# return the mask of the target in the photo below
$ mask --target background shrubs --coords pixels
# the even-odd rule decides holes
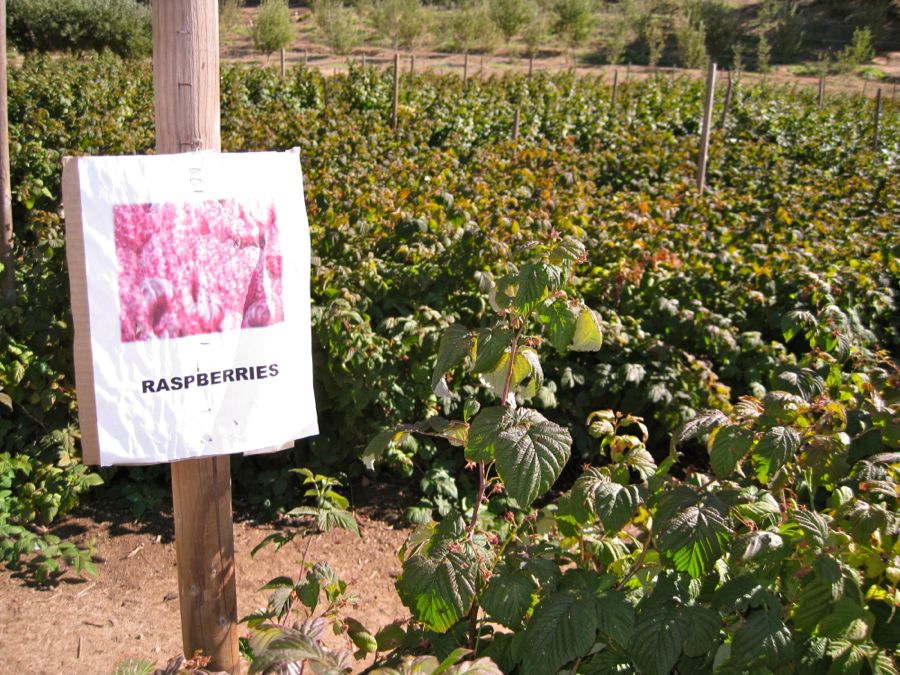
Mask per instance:
[[[121,56],[131,58],[147,55],[152,51],[150,7],[132,0],[10,0],[7,7],[8,17],[8,39],[19,51],[70,51],[77,52],[109,50]]]

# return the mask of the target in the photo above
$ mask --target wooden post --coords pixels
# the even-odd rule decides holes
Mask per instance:
[[[467,50],[464,54],[463,71],[463,87],[466,91],[468,84],[468,72],[469,54]]]
[[[818,86],[818,106],[821,107],[824,105],[825,95],[825,76],[824,74],[820,76]]]
[[[705,185],[712,111],[713,111],[714,95],[716,75],[716,63],[710,62],[708,68],[706,83],[706,88],[699,153],[697,175],[697,188],[700,193],[704,191]]]
[[[286,65],[285,50],[283,47],[280,51],[280,75],[283,80],[285,78],[286,70]]]
[[[393,131],[398,130],[398,117],[399,95],[400,71],[400,56],[399,52],[395,52],[394,59],[393,86],[392,107],[391,126]]]
[[[529,55],[528,75],[528,79],[531,80],[533,75],[534,65],[534,55],[533,53]]]
[[[416,67],[416,59],[415,54],[411,54],[410,57],[410,67],[409,71],[411,74],[415,73]]]
[[[514,141],[518,140],[520,131],[520,106],[515,109],[513,124],[512,138]]]
[[[235,673],[240,667],[238,640],[231,495],[230,457],[220,456],[174,462],[171,467],[178,581],[184,654],[190,658],[198,649],[211,658],[210,668]],[[159,154],[220,149],[220,119],[218,9],[216,0],[155,0],[152,5],[153,61],[157,144],[156,149]]]
[[[309,54],[308,49],[304,49],[304,58],[303,62],[304,66],[308,66]]]
[[[485,57],[483,53],[480,56],[479,78],[483,79],[484,75]]]
[[[0,0],[0,196],[2,200],[0,207],[0,265],[4,266],[0,278],[0,293],[8,302],[14,302],[16,293],[13,242],[13,232],[9,143],[6,29],[6,0]]]
[[[322,75],[322,94],[323,110],[327,110],[328,106],[328,96],[327,79],[323,73]]]
[[[617,68],[614,72],[612,88],[610,104],[610,109],[611,111],[615,109],[617,95],[618,81],[618,72]]]
[[[874,125],[872,143],[872,149],[877,151],[880,143],[880,123],[882,104],[882,90],[879,86],[877,90],[876,95],[874,117],[873,121]]]
[[[733,92],[733,78],[732,71],[729,71],[725,98],[720,123],[721,128],[725,127],[732,100]]]

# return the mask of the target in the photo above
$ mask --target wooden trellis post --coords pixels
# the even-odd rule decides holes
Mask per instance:
[[[730,108],[732,103],[734,82],[733,72],[729,70],[725,97],[720,124],[721,129],[725,127]]]
[[[702,193],[705,187],[707,162],[708,160],[709,138],[711,129],[711,122],[713,107],[716,76],[716,63],[710,62],[708,68],[706,83],[706,89],[703,114],[701,135],[696,182],[698,191]]]
[[[513,124],[512,139],[514,140],[518,140],[520,132],[520,106],[515,109]]]
[[[391,121],[391,126],[393,131],[398,130],[398,117],[399,95],[400,71],[400,56],[399,52],[395,52],[394,59],[393,84],[392,106]]]
[[[0,196],[2,200],[0,207],[0,263],[3,267],[0,277],[0,292],[5,299],[11,302],[15,299],[15,276],[13,246],[13,225],[12,216],[9,141],[6,31],[6,0],[0,0]]]
[[[616,103],[618,84],[618,70],[614,70],[611,96],[610,103],[610,111],[614,110]]]
[[[234,673],[239,669],[236,592],[234,558],[230,467],[228,455],[179,461],[171,464],[177,567],[184,653],[189,657],[198,649],[211,658],[211,668]],[[160,154],[220,149],[220,118],[218,8],[216,0],[153,0],[153,56],[157,149]]]
[[[533,75],[534,67],[534,60],[535,58],[533,53],[529,55],[528,72],[528,79],[531,80]]]
[[[280,51],[280,75],[283,80],[286,72],[286,59],[285,50],[283,47]]]
[[[825,95],[825,76],[824,74],[820,76],[818,86],[818,106],[821,107],[824,105]]]
[[[467,89],[468,83],[468,74],[469,54],[467,50],[464,54],[463,69],[463,86],[464,90]]]
[[[882,89],[878,87],[876,95],[873,126],[872,149],[877,151],[880,143],[880,124],[882,104]]]

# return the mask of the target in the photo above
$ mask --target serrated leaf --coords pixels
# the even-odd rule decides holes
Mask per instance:
[[[818,322],[816,318],[811,312],[804,310],[794,310],[787,313],[782,317],[781,324],[782,333],[787,343],[797,334],[803,333],[816,327]]]
[[[670,449],[674,450],[678,444],[701,435],[708,432],[714,428],[728,423],[729,421],[725,414],[718,410],[713,410],[700,411],[696,417],[683,423],[673,434],[670,444]]]
[[[828,585],[813,575],[798,592],[796,599],[792,619],[796,629],[806,632],[812,632],[818,623],[830,610],[833,602]]]
[[[566,236],[555,245],[551,251],[549,258],[551,263],[562,264],[569,266],[582,260],[586,255],[586,249],[584,244],[580,241],[570,236]]]
[[[829,674],[840,675],[852,675],[855,673],[860,673],[866,662],[869,651],[864,645],[857,645],[845,640],[830,640],[828,648],[828,654],[832,659],[832,665],[828,672]]]
[[[680,657],[686,635],[685,618],[667,607],[646,609],[638,616],[630,646],[630,654],[641,675],[669,675]]]
[[[611,590],[595,596],[595,608],[597,615],[598,628],[602,635],[623,647],[628,645],[634,630],[635,614],[634,608],[628,601],[623,592]]]
[[[538,604],[525,630],[525,643],[521,660],[530,675],[554,675],[558,669],[576,658],[585,655],[594,643],[597,629],[597,619],[592,599],[580,598],[572,592],[562,592],[549,595]]]
[[[693,503],[685,503],[688,498],[683,490],[676,490],[665,494],[661,500],[657,515],[658,521],[656,537],[659,550],[679,571],[687,572],[692,578],[699,578],[711,570],[713,565],[724,553],[724,547],[729,543],[731,531],[727,523],[724,508],[710,494]]]
[[[573,351],[582,352],[597,351],[601,349],[603,341],[603,337],[600,316],[593,310],[587,307],[583,307],[576,320],[574,333],[570,349]]]
[[[638,473],[643,480],[647,480],[657,472],[657,466],[648,450],[642,446],[630,448],[625,455],[620,458],[620,463],[632,468]]]
[[[392,429],[379,432],[367,445],[360,458],[367,469],[374,470],[374,463],[380,459],[388,448],[393,444],[400,441],[405,434]]]
[[[469,429],[465,453],[466,459],[473,462],[490,462],[494,460],[495,452],[502,431],[513,423],[512,409],[502,406],[495,406],[481,409],[474,418]]]
[[[785,389],[800,396],[807,401],[810,401],[817,396],[824,394],[826,388],[824,379],[809,368],[789,367],[778,374],[775,378]]]
[[[543,263],[530,263],[522,264],[517,277],[517,288],[513,303],[520,315],[524,316],[529,314],[547,297],[550,292],[559,288],[564,278],[563,270],[556,266]]]
[[[710,438],[708,445],[711,467],[718,478],[727,478],[731,476],[738,464],[748,452],[754,440],[753,433],[739,426],[720,426]]]
[[[874,615],[852,599],[844,597],[837,600],[831,612],[821,620],[818,626],[818,634],[827,638],[848,640],[854,642],[861,642],[867,639],[875,622]]]
[[[708,608],[696,605],[685,608],[686,620],[686,636],[684,641],[683,650],[688,657],[695,657],[704,655],[710,652],[717,643],[722,622],[718,613]]]
[[[761,483],[768,483],[777,471],[790,461],[800,446],[800,435],[790,427],[777,426],[766,430],[753,449],[751,455],[757,478]]]
[[[320,508],[318,516],[318,527],[323,532],[327,532],[334,529],[342,529],[354,533],[361,537],[358,525],[353,515],[348,511],[342,509],[328,508]]]
[[[560,354],[564,353],[569,349],[575,334],[577,315],[565,299],[556,298],[541,305],[538,316],[540,322],[547,327],[547,339]]]
[[[318,604],[321,588],[319,580],[315,575],[310,574],[306,576],[304,583],[296,587],[296,592],[302,604],[306,606],[312,613]]]
[[[571,436],[566,429],[546,419],[536,411],[529,409],[517,409],[511,412],[510,424],[500,432],[495,448],[496,468],[508,492],[522,507],[526,507],[550,488],[558,477],[570,456]]]
[[[497,396],[501,397],[509,375],[510,391],[511,393],[522,381],[532,375],[532,363],[526,353],[534,350],[521,349],[516,351],[516,356],[511,377],[508,372],[510,357],[509,352],[504,353],[494,370],[479,375],[481,381],[492,389]]]
[[[478,575],[478,563],[468,547],[462,544],[454,545],[433,545],[428,557],[421,554],[412,555],[404,564],[402,574],[395,584],[403,602],[413,613],[415,617],[429,629],[439,633],[445,633],[468,612],[475,594]]]
[[[894,659],[887,652],[879,651],[868,659],[872,675],[897,675],[898,671],[895,665]]]
[[[510,348],[514,333],[510,328],[501,327],[496,329],[490,328],[481,329],[478,333],[477,341],[475,342],[476,354],[472,371],[476,373],[490,372],[496,369],[502,357]]]
[[[519,628],[525,615],[532,603],[532,595],[536,589],[528,574],[519,571],[511,572],[504,571],[492,577],[488,586],[481,599],[482,607],[492,619],[509,628],[515,630]]]
[[[614,482],[598,468],[592,466],[575,483],[572,490],[572,497],[577,505],[582,506],[599,518],[607,534],[615,534],[633,517],[641,501],[638,486],[624,486]]]
[[[797,524],[807,537],[807,543],[811,544],[814,551],[821,549],[824,545],[829,533],[828,521],[820,514],[814,511],[800,510],[796,510],[791,515],[791,521]]]
[[[378,647],[378,651],[387,652],[399,647],[403,642],[406,636],[406,632],[403,627],[405,621],[397,620],[381,628],[378,632],[375,637]]]
[[[792,659],[794,646],[790,631],[775,613],[764,610],[757,610],[748,616],[747,620],[737,629],[732,642],[731,663],[740,668],[762,665],[773,670]]]
[[[782,537],[774,532],[756,530],[740,536],[735,541],[731,552],[732,558],[743,562],[747,562],[771,552],[783,548],[784,544]]]
[[[445,374],[452,368],[461,362],[471,349],[472,339],[470,332],[466,327],[459,324],[451,324],[444,332],[441,337],[434,371],[431,382],[432,391],[436,389],[442,381]]]

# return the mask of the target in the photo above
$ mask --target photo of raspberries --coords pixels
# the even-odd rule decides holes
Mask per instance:
[[[283,321],[282,286],[282,265],[275,206],[271,203],[246,203],[228,199],[179,204],[125,204],[113,206],[113,221],[118,270],[121,341],[130,342],[215,333],[232,329],[267,326]]]

